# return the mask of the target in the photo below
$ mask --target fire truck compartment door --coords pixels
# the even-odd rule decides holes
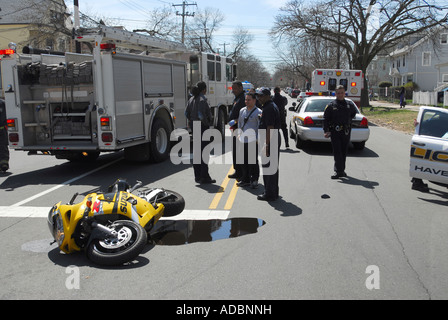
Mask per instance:
[[[142,84],[141,61],[134,61],[123,59],[113,59],[115,103],[116,113],[116,127],[117,141],[125,141],[142,139],[145,135],[144,122],[144,112],[143,103]]]

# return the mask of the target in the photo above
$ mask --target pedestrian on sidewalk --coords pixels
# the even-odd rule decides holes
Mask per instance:
[[[403,108],[405,108],[406,104],[405,95],[406,91],[404,87],[402,86],[399,93],[400,103],[400,109]]]

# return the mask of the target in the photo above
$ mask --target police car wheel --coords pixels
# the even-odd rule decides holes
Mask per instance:
[[[365,147],[365,141],[361,142],[353,142],[353,145],[355,149],[359,150],[363,150]]]
[[[296,148],[301,149],[305,146],[305,141],[301,139],[299,135],[297,134],[296,133],[295,140],[295,144]]]

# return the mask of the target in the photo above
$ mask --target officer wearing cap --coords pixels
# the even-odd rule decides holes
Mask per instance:
[[[331,179],[337,179],[348,176],[345,172],[346,164],[346,159],[351,133],[351,124],[352,120],[356,115],[357,109],[353,102],[345,100],[345,90],[344,86],[340,85],[336,87],[336,100],[332,101],[326,108],[324,112],[324,123],[323,121],[324,136],[331,139],[334,157],[334,168],[335,172],[331,177]]]
[[[0,99],[0,171],[7,171],[9,168],[9,157],[8,140],[7,127],[6,108],[4,100]]]
[[[267,157],[276,156],[279,161],[280,139],[280,135],[278,132],[281,126],[281,122],[279,110],[271,98],[271,91],[267,88],[262,88],[256,91],[259,102],[261,103],[262,113],[260,120],[259,129],[266,131],[266,143],[265,150]],[[271,168],[272,162],[272,158],[269,164],[262,164],[263,170],[263,179],[265,191],[264,194],[258,196],[257,199],[264,201],[275,201],[279,196],[279,182],[278,161],[276,162],[277,166],[276,168]],[[273,130],[277,130],[277,133],[278,141],[271,141],[271,135]],[[269,175],[266,170],[269,166],[269,171],[273,169],[275,173]]]

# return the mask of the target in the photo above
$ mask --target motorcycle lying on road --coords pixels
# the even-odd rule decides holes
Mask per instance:
[[[172,216],[179,214],[184,210],[185,202],[182,196],[173,191],[155,188],[133,193],[143,185],[139,180],[132,189],[126,180],[119,179],[109,188],[107,193],[91,193],[86,195],[81,203],[74,203],[79,194],[77,192],[68,204],[64,205],[60,202],[53,206],[48,215],[48,226],[60,250],[68,254],[80,251],[85,251],[88,259],[99,265],[121,265],[134,259],[142,252],[148,241],[148,234],[157,222],[163,215]]]

